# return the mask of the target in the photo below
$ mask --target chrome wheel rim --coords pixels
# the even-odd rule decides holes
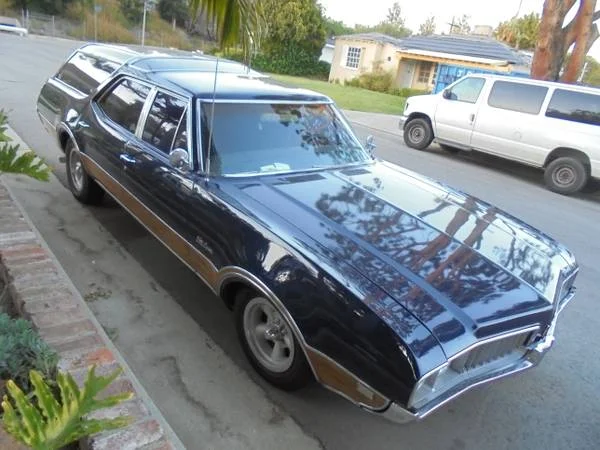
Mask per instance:
[[[69,158],[69,170],[73,186],[77,192],[81,192],[83,188],[85,174],[82,162],[80,156],[76,150],[71,150]]]
[[[562,187],[566,187],[570,186],[574,184],[577,178],[575,170],[569,166],[559,166],[553,173],[553,181],[558,185]]]
[[[292,332],[284,318],[268,300],[259,297],[250,300],[244,311],[243,318],[243,324],[246,340],[254,356],[263,367],[275,373],[282,373],[289,369],[293,363],[295,350]]]
[[[425,131],[423,127],[419,125],[418,125],[411,127],[409,131],[409,137],[410,141],[416,144],[418,144],[422,142],[424,138],[425,134]]]

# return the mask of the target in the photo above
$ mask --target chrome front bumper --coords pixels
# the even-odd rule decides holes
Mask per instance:
[[[547,329],[545,335],[539,340],[527,347],[527,352],[516,362],[502,368],[482,374],[481,376],[472,378],[458,385],[444,393],[428,404],[417,411],[410,411],[397,404],[392,402],[387,409],[377,412],[382,416],[391,421],[402,424],[422,419],[452,400],[473,388],[526,370],[536,366],[540,363],[546,353],[552,346],[555,340],[554,333],[558,317],[568,302],[570,302],[574,295],[574,289],[565,300],[560,305],[550,325]]]

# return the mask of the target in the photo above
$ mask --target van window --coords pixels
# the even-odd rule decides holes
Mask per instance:
[[[548,91],[547,87],[514,82],[502,81],[496,81],[493,86],[488,99],[488,104],[493,107],[525,113],[532,114],[538,114]]]
[[[109,77],[109,75],[119,67],[119,64],[114,62],[77,52],[74,56],[65,63],[55,77],[83,93],[88,94]]]
[[[449,100],[471,103],[476,103],[483,87],[486,79],[474,77],[469,77],[455,84],[450,90]]]
[[[600,96],[591,94],[560,89],[556,89],[552,97],[545,116],[583,123],[596,125],[600,125]]]
[[[164,153],[169,154],[177,132],[185,112],[186,106],[185,101],[162,92],[158,92],[155,98],[145,123],[142,135],[142,139],[155,147]],[[181,128],[186,128],[186,124],[182,123]]]
[[[150,91],[150,87],[144,84],[128,79],[124,79],[117,83],[115,87],[98,101],[98,105],[111,120],[120,125],[132,133],[135,133],[138,121],[146,99]]]

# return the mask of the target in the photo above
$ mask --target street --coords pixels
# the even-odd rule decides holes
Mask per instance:
[[[580,195],[564,198],[545,189],[540,171],[480,154],[449,155],[436,148],[421,152],[407,148],[395,128],[386,133],[368,126],[362,114],[348,114],[361,141],[369,134],[375,135],[378,156],[463,190],[506,210],[564,243],[576,256],[581,268],[577,296],[559,319],[556,346],[537,369],[473,390],[421,422],[400,426],[364,412],[345,400],[316,385],[296,393],[286,393],[269,386],[254,373],[238,344],[230,311],[189,270],[112,200],[99,207],[85,207],[76,202],[67,189],[65,172],[55,140],[44,131],[35,111],[36,98],[44,81],[54,73],[79,42],[30,36],[26,38],[0,34],[0,108],[8,112],[11,125],[32,149],[52,166],[57,179],[45,184],[13,176],[7,182],[111,338],[184,444],[190,449],[285,449],[322,448],[337,450],[410,448],[455,450],[474,449],[589,449],[598,447],[600,407],[600,350],[600,320],[596,303],[600,285],[600,239],[600,186],[595,181]]]

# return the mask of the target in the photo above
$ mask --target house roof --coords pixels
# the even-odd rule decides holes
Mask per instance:
[[[521,56],[516,50],[505,44],[492,38],[468,35],[447,35],[413,36],[401,39],[394,38],[380,33],[364,33],[360,34],[347,35],[342,38],[374,41],[393,45],[404,51],[416,50],[433,52],[497,60],[502,61],[507,61],[514,64],[522,64],[525,62]]]

